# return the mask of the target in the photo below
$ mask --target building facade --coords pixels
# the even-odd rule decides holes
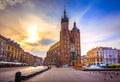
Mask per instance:
[[[69,20],[66,14],[66,10],[64,10],[64,15],[61,19],[61,25],[60,36],[60,40],[58,42],[51,46],[47,53],[47,57],[46,55],[48,62],[48,64],[55,64],[59,66],[65,65],[68,64],[66,65],[71,65],[73,66],[77,64],[77,63],[81,63],[81,54],[80,39],[80,32],[78,28],[76,26],[76,22],[74,22],[72,30],[69,30]]]
[[[88,65],[101,65],[102,64],[107,65],[114,64],[118,63],[118,50],[116,49],[114,49],[110,47],[97,47],[95,48],[94,48],[91,50],[87,52],[87,61]]]
[[[47,60],[48,62],[46,63],[53,65],[59,65],[60,63],[60,42],[58,42],[56,43],[50,47],[47,53]]]
[[[117,64],[118,62],[118,51],[115,47],[115,49],[109,48],[104,48],[106,47],[103,48],[104,52],[104,64],[106,65],[113,64]]]
[[[36,56],[34,56],[34,64],[35,62],[38,66],[43,65],[43,58]]]
[[[7,38],[0,34],[0,61],[4,61],[13,62],[20,62],[20,59],[24,51],[20,46],[19,44],[8,38]]]
[[[7,61],[14,62],[20,62],[20,59],[22,55],[24,52],[24,50],[20,47],[21,46],[12,40],[11,39],[7,39],[7,46],[6,50],[7,56]]]
[[[43,61],[43,64],[44,66],[48,64],[48,57],[45,57]]]
[[[7,41],[6,40],[8,39],[0,34],[0,61],[7,61],[7,55],[6,51],[7,45]]]
[[[39,66],[43,64],[43,58],[41,57],[35,56],[30,53],[26,52],[25,51],[21,59],[23,60],[20,62],[25,63],[31,66],[32,65],[34,65],[34,63],[37,63],[35,64]]]
[[[94,48],[91,50],[87,52],[87,61],[88,65],[96,65],[103,64],[103,60],[104,56],[103,55],[103,51],[102,47],[97,47],[95,48]]]
[[[120,50],[118,50],[118,63],[120,63]]]
[[[35,59],[33,55],[27,52],[24,52],[24,56],[23,63],[27,63],[29,65],[33,65],[35,61]]]
[[[86,55],[82,55],[84,56],[81,56],[81,64],[84,64],[82,65],[87,66],[87,59]]]
[[[0,34],[0,61],[5,62],[13,62],[26,63],[28,65],[33,65],[34,61],[35,63],[36,61],[37,65],[42,65],[43,61],[43,59],[41,57],[35,56],[33,54],[26,52],[25,53],[23,48],[21,48],[20,44],[19,44],[16,42],[8,38],[7,38]]]

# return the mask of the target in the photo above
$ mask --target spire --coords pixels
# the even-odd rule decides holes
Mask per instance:
[[[66,14],[66,8],[64,6],[64,15],[62,19],[61,18],[61,23],[66,22],[67,22],[68,24],[69,20]]]
[[[74,27],[76,27],[76,22],[74,20]]]
[[[64,6],[64,18],[68,17],[66,15],[66,8]]]

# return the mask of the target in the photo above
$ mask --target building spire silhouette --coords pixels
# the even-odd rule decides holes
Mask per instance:
[[[64,18],[68,17],[66,15],[66,7],[64,5]]]
[[[74,27],[76,27],[76,22],[74,20]]]
[[[61,20],[61,23],[65,22],[69,22],[69,20],[66,14],[66,7],[64,5],[64,15]]]

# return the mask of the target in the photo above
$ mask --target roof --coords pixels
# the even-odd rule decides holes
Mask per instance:
[[[60,42],[59,41],[57,42],[50,47],[49,50],[49,51],[54,49],[60,46]]]
[[[79,30],[76,26],[76,22],[74,22],[74,25],[72,31],[80,32],[79,31]]]

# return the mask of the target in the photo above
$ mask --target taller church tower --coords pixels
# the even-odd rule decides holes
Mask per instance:
[[[61,52],[61,63],[62,65],[67,64],[69,64],[70,60],[70,35],[69,24],[69,20],[66,14],[66,9],[64,9],[64,15],[61,19],[61,25],[60,38],[60,42],[61,46],[60,44]]]

